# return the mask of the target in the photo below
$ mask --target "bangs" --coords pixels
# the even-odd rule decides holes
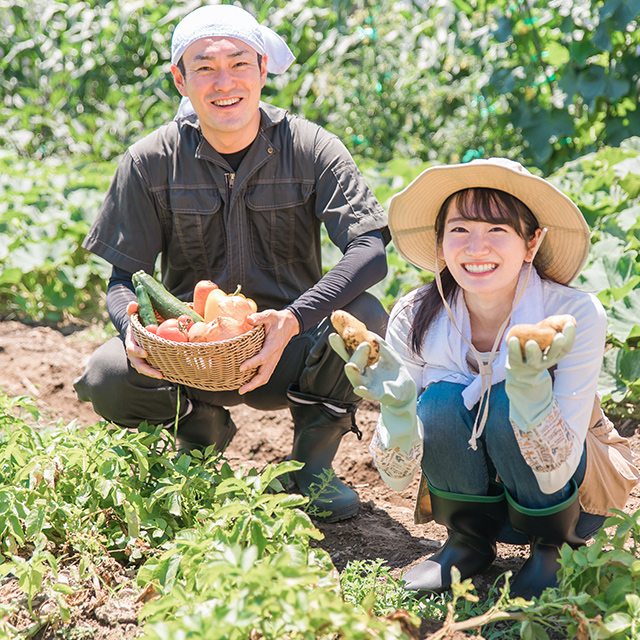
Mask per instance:
[[[537,219],[530,209],[519,199],[506,192],[496,189],[480,187],[474,187],[457,191],[449,196],[443,203],[435,220],[435,231],[438,244],[442,241],[446,217],[449,211],[453,209],[463,218],[470,221],[480,221],[495,224],[509,225],[526,241],[532,240],[539,225]]]
[[[453,206],[458,214],[468,221],[480,221],[495,224],[510,225],[522,237],[527,236],[524,228],[526,219],[533,216],[528,207],[515,197],[503,191],[486,188],[469,188],[452,194],[448,209]]]

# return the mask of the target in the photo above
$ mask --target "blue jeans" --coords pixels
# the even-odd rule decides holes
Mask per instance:
[[[569,482],[557,492],[547,494],[542,492],[533,473],[521,454],[509,420],[509,402],[505,389],[504,382],[493,385],[490,396],[488,418],[482,434],[478,439],[476,452],[468,444],[479,405],[470,410],[466,409],[461,395],[465,385],[448,382],[439,382],[429,386],[418,399],[417,411],[424,425],[424,451],[422,461],[422,469],[431,486],[444,491],[469,495],[488,495],[490,482],[498,476],[512,497],[523,507],[539,509],[555,506],[570,497],[572,489]],[[603,524],[605,517],[582,512],[575,532],[583,538],[591,537]],[[586,448],[573,477],[579,487],[584,477],[586,466]],[[518,543],[527,541],[518,533],[513,541],[512,531],[498,537],[500,541]]]

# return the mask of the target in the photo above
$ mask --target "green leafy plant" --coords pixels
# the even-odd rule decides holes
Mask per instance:
[[[341,576],[341,584],[345,599],[357,606],[383,615],[397,609],[406,609],[423,617],[442,620],[442,627],[428,636],[426,640],[439,640],[455,632],[480,630],[486,640],[533,640],[548,640],[552,637],[569,637],[584,640],[607,638],[618,640],[637,637],[640,630],[640,599],[637,594],[640,587],[640,511],[630,515],[614,509],[613,514],[595,536],[592,544],[574,549],[564,544],[561,553],[558,589],[547,589],[541,596],[530,601],[510,596],[510,571],[500,577],[489,591],[485,600],[480,603],[471,579],[461,581],[459,572],[454,568],[451,594],[434,595],[417,598],[402,590],[402,579],[394,580],[382,560],[353,562],[348,565]]]
[[[640,586],[640,512],[629,514],[613,509],[615,514],[606,521],[604,527],[614,527],[613,533],[609,536],[604,528],[599,531],[591,545],[573,550],[565,546],[562,552],[559,590],[570,598],[575,596],[582,599],[575,621],[568,627],[568,631],[587,638],[596,636],[618,639],[637,637],[640,632],[640,598],[638,594]]]
[[[574,285],[597,295],[607,311],[609,348],[605,354],[599,387],[607,411],[614,417],[635,417],[639,398],[638,371],[640,353],[637,349],[640,328],[638,312],[640,308],[640,259],[638,249],[640,245],[638,218],[640,211],[640,138],[630,138],[617,147],[608,147],[568,163],[549,178],[579,206],[592,230],[592,245],[587,265]]]
[[[251,632],[265,638],[303,637],[328,638],[347,628],[349,639],[407,639],[398,624],[355,609],[341,597],[337,574],[328,554],[310,543],[323,537],[302,508],[309,502],[305,496],[284,493],[281,479],[301,466],[296,461],[267,466],[262,470],[233,469],[213,447],[187,455],[176,451],[167,431],[144,425],[135,433],[102,422],[82,428],[75,423],[37,426],[39,415],[27,398],[12,398],[0,394],[0,574],[17,579],[34,619],[33,634],[55,614],[40,616],[31,603],[44,592],[56,594],[60,619],[69,620],[74,610],[62,596],[73,594],[73,588],[57,579],[61,570],[73,566],[80,580],[99,575],[98,566],[106,560],[134,568],[139,586],[160,596],[147,603],[141,615],[147,638],[165,638],[188,632],[194,637],[247,638]]]
[[[46,536],[39,534],[36,538],[33,551],[30,557],[26,559],[16,555],[11,555],[9,561],[0,565],[0,574],[12,573],[18,580],[18,584],[27,596],[27,603],[30,614],[34,616],[32,605],[33,598],[41,589],[45,577],[51,570],[56,574],[57,561],[50,551],[46,551],[47,541]]]
[[[64,2],[18,0],[2,6],[0,12],[5,28],[0,36],[2,92],[5,97],[0,112],[0,139],[26,157],[44,158],[55,153],[78,154],[109,160],[120,154],[122,149],[147,130],[170,120],[180,99],[172,86],[168,65],[170,38],[169,29],[158,30],[158,26],[174,19],[171,2],[105,3],[92,0]]]
[[[373,561],[369,560],[361,560],[349,562],[340,576],[340,584],[345,601],[350,602],[366,611],[371,611],[374,615],[383,616],[399,609],[410,611],[431,618],[438,618],[434,607],[430,612],[431,616],[426,614],[426,606],[421,606],[418,598],[410,592],[403,589],[401,580],[394,579],[384,560],[378,559]]]
[[[457,631],[481,630],[484,638],[520,638],[524,640],[548,640],[552,637],[568,637],[586,640],[601,638],[620,640],[637,637],[640,630],[640,598],[637,594],[640,580],[640,511],[630,515],[618,510],[611,510],[615,515],[607,519],[595,536],[592,544],[574,549],[565,544],[561,549],[558,589],[546,589],[539,598],[528,600],[510,597],[510,571],[504,575],[504,585],[493,589],[486,603],[479,603],[471,579],[461,581],[457,568],[452,570],[452,595],[446,604],[447,613],[441,629],[428,636],[428,640],[439,640]]]
[[[616,145],[637,130],[640,117],[635,98],[640,69],[636,60],[638,1],[602,0],[576,5],[569,0],[531,5],[500,0],[448,0],[431,4],[382,0],[299,2],[246,0],[242,5],[287,40],[297,59],[284,75],[269,79],[264,92],[266,100],[310,118],[339,135],[356,156],[386,162],[397,156],[449,162],[463,161],[489,154],[523,158],[549,173],[564,162],[604,145]],[[172,28],[194,5],[147,0],[134,3],[66,2],[18,0],[0,9],[5,28],[0,36],[0,81],[5,99],[0,109],[0,141],[24,157],[42,158],[57,154],[79,154],[101,160],[117,158],[128,145],[174,117],[179,99],[170,74],[169,52]]]
[[[87,254],[81,246],[107,189],[114,167],[108,163],[97,164],[78,159],[71,163],[59,157],[40,161],[17,159],[16,154],[2,151],[0,155],[0,292],[1,318],[25,318],[60,322],[69,318],[104,319],[104,282],[111,270],[105,262]]]
[[[178,538],[161,557],[145,566],[139,575],[139,581],[156,580],[162,596],[146,605],[142,615],[148,620],[145,637],[156,639],[172,637],[180,630],[195,638],[243,639],[252,636],[268,639],[297,638],[332,638],[339,632],[342,637],[355,640],[376,637],[388,639],[405,637],[398,625],[379,620],[355,609],[341,599],[330,559],[325,552],[309,547],[300,540],[293,540],[268,553],[264,553],[256,546],[229,545],[221,536],[218,528],[209,526],[192,531],[187,538]]]
[[[465,0],[455,0],[459,13],[469,18],[457,30],[458,36],[472,47],[475,54],[490,60],[487,69],[489,73],[477,99],[482,111],[493,112],[498,130],[510,132],[510,138],[523,146],[519,151],[524,158],[549,173],[568,160],[604,146],[616,146],[635,132],[640,124],[640,111],[635,97],[640,76],[636,48],[640,42],[637,26],[640,13],[640,3],[617,0],[599,0],[579,4],[566,0],[550,3],[530,3],[501,0],[472,3]]]

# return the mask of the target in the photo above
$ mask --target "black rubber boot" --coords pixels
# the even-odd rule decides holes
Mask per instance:
[[[484,496],[474,496],[445,492],[428,485],[430,494],[432,511],[435,521],[447,527],[449,536],[443,547],[426,560],[408,571],[403,577],[406,590],[441,592],[451,587],[451,569],[454,565],[460,572],[462,581],[488,568],[496,558],[496,537],[506,518],[506,503],[502,487],[495,487],[498,495]]]
[[[222,407],[194,401],[190,401],[191,409],[179,419],[177,434],[181,451],[188,452],[194,449],[203,449],[214,444],[218,451],[223,451],[231,441],[237,432],[237,428],[230,415],[228,410]],[[171,424],[168,430],[173,430]]]
[[[344,403],[303,393],[291,387],[288,391],[289,406],[294,424],[294,438],[291,459],[305,463],[304,467],[293,474],[296,485],[302,495],[309,496],[311,484],[320,485],[322,481],[319,476],[326,470],[332,470],[332,463],[342,438],[346,433],[355,432],[360,440],[362,435],[355,422],[355,404]],[[330,523],[356,516],[359,508],[359,497],[355,492],[334,475],[325,492],[312,502],[317,513],[330,512],[316,517]]]
[[[513,580],[510,591],[512,597],[522,597],[528,599],[540,596],[544,589],[558,587],[557,573],[559,569],[560,548],[565,542],[574,548],[585,544],[585,540],[576,535],[575,529],[580,513],[577,485],[572,481],[574,491],[568,499],[558,505],[543,509],[533,509],[522,507],[507,493],[509,517],[513,528],[527,535],[530,542],[530,556],[525,562]]]

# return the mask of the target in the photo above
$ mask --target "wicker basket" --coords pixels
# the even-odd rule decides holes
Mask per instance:
[[[265,333],[264,325],[259,325],[248,332],[235,338],[214,342],[183,343],[167,340],[149,332],[142,325],[136,312],[130,316],[132,331],[136,341],[147,353],[147,363],[162,372],[165,379],[188,386],[210,391],[236,390],[251,379],[257,373],[257,367],[240,373],[239,366],[259,351],[264,343]]]

